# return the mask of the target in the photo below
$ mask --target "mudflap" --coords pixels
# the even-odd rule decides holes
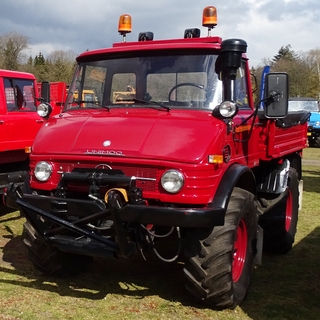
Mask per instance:
[[[254,263],[257,265],[262,265],[262,261],[263,247],[263,230],[258,224],[257,229],[257,240],[256,247],[257,251],[255,257]]]

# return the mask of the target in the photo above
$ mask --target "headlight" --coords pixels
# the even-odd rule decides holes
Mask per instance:
[[[184,178],[182,173],[178,171],[174,170],[168,170],[162,175],[161,182],[162,187],[168,192],[172,193],[176,193],[180,191],[183,186],[184,182]]]
[[[235,116],[238,110],[236,103],[232,101],[225,101],[220,104],[219,109],[220,115],[225,118],[230,118],[234,116]]]
[[[39,104],[37,108],[37,112],[40,117],[45,118],[49,117],[52,112],[52,108],[50,104],[42,102],[42,103]]]
[[[232,101],[225,101],[218,105],[214,108],[212,113],[214,116],[226,118],[230,118],[234,117],[237,113],[238,112],[238,108],[236,103]]]
[[[43,161],[37,163],[34,170],[34,174],[37,179],[42,182],[47,181],[50,177],[53,171],[52,165],[47,162]]]

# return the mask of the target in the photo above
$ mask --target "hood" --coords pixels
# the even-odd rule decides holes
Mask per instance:
[[[71,111],[49,119],[41,128],[34,142],[33,149],[33,154],[40,154],[44,155],[53,154],[115,156],[187,162],[193,163],[198,162],[207,154],[210,147],[215,143],[225,126],[222,122],[211,116],[210,112],[197,110],[172,110],[168,112],[163,110],[145,109],[111,109],[108,113],[107,109],[102,111]]]

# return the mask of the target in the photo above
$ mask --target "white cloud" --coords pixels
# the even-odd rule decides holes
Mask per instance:
[[[131,14],[133,23],[133,32],[127,37],[128,41],[135,41],[140,31],[154,31],[155,39],[178,38],[183,36],[184,29],[195,27],[201,28],[202,36],[206,36],[206,31],[201,25],[203,8],[210,4],[206,0],[200,0],[193,2],[164,0],[160,1],[130,0],[67,0],[44,1],[30,0],[2,0],[0,15],[0,35],[9,32],[14,31],[30,37],[30,52],[32,56],[41,52],[46,55],[55,50],[72,50],[78,54],[88,49],[96,49],[102,47],[111,46],[113,42],[118,42],[122,40],[118,34],[117,29],[119,16],[124,13]],[[257,65],[265,58],[272,58],[283,45],[291,44],[294,51],[306,51],[317,47],[318,32],[320,25],[320,6],[318,0],[226,0],[221,4],[216,4],[218,15],[218,26],[213,30],[213,34],[226,38],[241,38],[248,42],[248,55],[252,65]]]

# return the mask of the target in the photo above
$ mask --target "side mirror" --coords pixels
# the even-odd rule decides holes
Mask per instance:
[[[44,102],[45,102],[49,103],[50,101],[50,83],[45,81],[46,82],[42,82],[41,87],[41,97],[43,98]]]
[[[283,118],[287,115],[288,111],[288,93],[289,89],[288,80],[288,73],[270,73],[266,75],[265,100],[265,114],[266,118],[275,119]]]

